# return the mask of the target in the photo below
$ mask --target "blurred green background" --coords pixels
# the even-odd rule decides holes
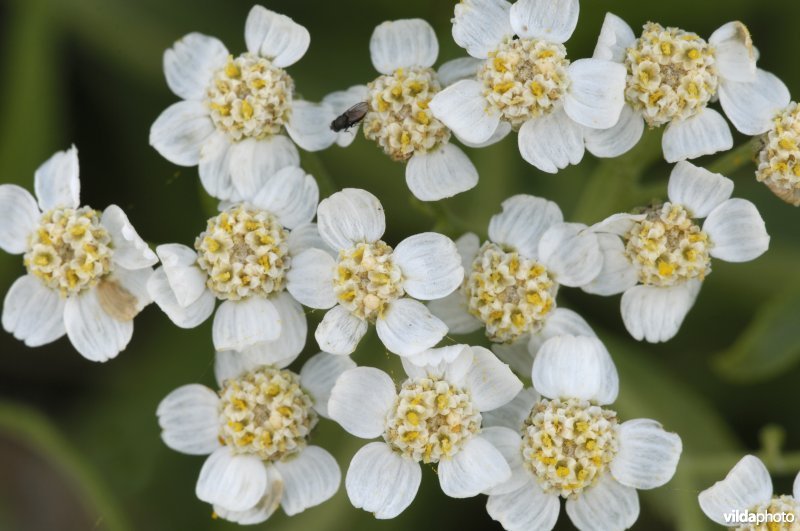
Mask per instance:
[[[193,30],[220,37],[234,55],[244,50],[243,27],[251,3],[235,0],[1,0],[0,13],[0,180],[31,188],[34,169],[53,153],[75,142],[81,156],[82,202],[100,209],[113,202],[124,208],[141,235],[153,243],[192,242],[212,210],[198,182],[196,168],[175,168],[148,146],[148,127],[176,97],[169,92],[162,74],[162,52],[183,35]],[[621,392],[616,407],[622,418],[653,417],[682,436],[685,450],[677,475],[667,486],[642,494],[642,514],[634,529],[694,531],[712,527],[695,505],[698,491],[721,479],[744,452],[760,452],[772,470],[777,492],[789,492],[800,463],[800,425],[797,406],[800,348],[800,211],[779,201],[753,178],[753,164],[746,159],[709,157],[698,162],[728,171],[736,183],[735,195],[755,201],[773,238],[769,252],[754,262],[734,265],[718,261],[677,338],[664,345],[640,344],[627,337],[619,316],[619,297],[589,297],[574,289],[562,289],[559,303],[582,312],[606,342],[621,372]],[[210,321],[195,330],[178,330],[153,304],[137,318],[133,341],[117,359],[102,365],[83,360],[64,339],[43,348],[28,349],[5,332],[0,334],[0,530],[223,530],[237,527],[211,517],[211,508],[196,499],[193,487],[203,459],[174,453],[161,443],[154,409],[173,388],[192,381],[213,385]],[[525,192],[556,200],[568,218],[589,223],[664,195],[670,167],[659,161],[659,131],[651,131],[635,151],[619,160],[599,162],[587,154],[583,163],[552,176],[539,173],[520,159],[514,135],[486,150],[467,150],[482,175],[478,187],[433,209],[410,202],[402,165],[392,162],[360,135],[352,147],[302,155],[304,167],[320,179],[323,196],[345,186],[366,188],[383,200],[388,220],[387,243],[394,244],[407,235],[436,226],[455,238],[468,228],[484,236],[488,220],[507,195]],[[375,25],[387,19],[423,17],[435,26],[441,44],[440,62],[463,55],[450,36],[451,0],[341,0],[335,1],[265,1],[267,7],[289,15],[312,32],[309,54],[289,69],[303,98],[318,100],[328,92],[374,79],[367,43]],[[590,56],[606,10],[612,10],[636,28],[651,20],[707,35],[726,21],[739,18],[749,26],[761,54],[760,66],[778,74],[796,94],[800,87],[796,56],[800,41],[796,25],[800,4],[792,0],[673,0],[669,2],[583,0],[578,30],[567,44],[572,59]],[[416,502],[399,518],[385,523],[351,507],[342,488],[333,500],[289,520],[280,512],[259,528],[281,530],[500,529],[484,512],[485,497],[456,501],[441,494],[433,471],[427,468]],[[334,452],[343,470],[363,441],[348,436],[331,421],[321,421],[313,440]],[[399,364],[381,349],[372,332],[354,357],[359,364],[382,366],[400,376]],[[20,257],[0,254],[0,294],[24,271]],[[317,350],[310,332],[307,349],[296,366]],[[558,529],[572,528],[563,510]],[[311,312],[311,332],[321,316]]]

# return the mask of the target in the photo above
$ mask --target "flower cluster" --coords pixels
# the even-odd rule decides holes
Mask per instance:
[[[101,212],[80,204],[77,149],[56,153],[34,173],[35,197],[16,185],[0,185],[0,248],[22,256],[27,273],[12,284],[3,304],[2,327],[31,348],[66,336],[83,356],[97,362],[115,357],[131,339],[134,317],[152,300],[178,328],[195,328],[213,315],[212,337],[218,393],[196,383],[173,390],[156,409],[165,445],[185,454],[206,455],[195,491],[222,518],[245,525],[264,522],[281,506],[288,516],[327,501],[339,489],[342,474],[334,456],[310,441],[320,417],[332,419],[357,438],[376,439],[357,451],[346,472],[345,488],[352,504],[381,518],[394,518],[414,502],[424,465],[435,465],[442,492],[456,499],[488,494],[487,513],[509,531],[554,528],[563,497],[567,516],[578,529],[627,530],[640,513],[637,490],[658,488],[673,478],[682,450],[681,438],[650,419],[622,420],[612,408],[620,383],[613,360],[588,323],[558,297],[562,287],[603,296],[621,294],[621,319],[633,339],[659,343],[674,338],[712,271],[712,260],[750,262],[768,250],[770,238],[755,204],[733,196],[734,182],[686,160],[732,148],[732,133],[723,115],[709,106],[717,101],[737,131],[762,139],[756,177],[787,202],[800,205],[800,114],[780,79],[758,68],[751,36],[742,22],[725,23],[706,40],[691,32],[648,22],[639,38],[619,16],[607,14],[592,58],[570,59],[565,46],[579,22],[579,0],[462,0],[454,9],[452,37],[469,54],[434,68],[440,48],[432,26],[420,19],[389,21],[376,27],[368,45],[377,79],[330,94],[317,104],[300,99],[287,68],[302,58],[310,44],[309,31],[288,17],[255,5],[245,23],[246,51],[235,56],[216,38],[191,32],[163,54],[166,84],[181,99],[158,116],[150,132],[150,144],[172,164],[197,167],[204,190],[220,201],[218,211],[190,242],[159,244],[152,251],[114,204]],[[321,200],[316,180],[300,167],[300,152],[350,145],[359,127],[392,160],[404,163],[407,187],[419,201],[437,201],[475,188],[479,173],[456,142],[481,149],[516,131],[521,158],[542,171],[555,173],[585,156],[616,157],[635,147],[646,127],[665,127],[662,145],[665,160],[673,164],[666,201],[584,224],[567,222],[555,202],[528,194],[509,196],[489,222],[484,238],[468,232],[455,241],[438,232],[423,232],[395,242],[386,236],[386,218],[380,199],[364,189],[344,188]],[[759,460],[746,456],[724,480],[700,494],[700,507],[715,521],[728,526],[730,510],[800,515],[796,496],[773,497],[769,475]],[[385,350],[397,355],[406,374],[397,381],[380,369],[358,365],[350,358],[372,324]],[[325,312],[313,335],[320,350],[296,372],[289,368],[307,345],[307,307]],[[447,337],[483,330],[489,349]],[[533,381],[526,390],[516,373]]]

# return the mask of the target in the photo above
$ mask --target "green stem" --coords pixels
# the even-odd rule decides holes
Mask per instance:
[[[741,168],[749,163],[755,164],[755,157],[761,145],[761,141],[758,136],[742,144],[722,155],[713,162],[707,166],[707,169],[715,173],[719,173],[726,176]]]

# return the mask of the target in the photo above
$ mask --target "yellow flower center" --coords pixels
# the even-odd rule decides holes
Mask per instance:
[[[334,291],[339,303],[359,318],[373,322],[382,315],[388,304],[403,296],[402,277],[400,268],[392,262],[392,248],[382,241],[371,243],[360,243],[348,250],[340,251],[334,283]]]
[[[736,527],[736,531],[800,531],[800,508],[797,501],[791,496],[782,495],[774,497],[769,501],[749,510],[749,513],[757,518],[764,518],[760,523],[749,523]]]
[[[793,102],[788,107],[774,118],[772,127],[763,137],[763,146],[758,157],[758,169],[756,175],[758,180],[765,183],[773,193],[785,201],[796,206],[800,206],[800,108],[797,103]]]
[[[469,393],[439,378],[422,378],[405,381],[401,389],[393,410],[389,417],[384,437],[387,443],[400,453],[418,462],[435,463],[454,456],[468,440],[479,431],[481,423],[481,415],[474,407]]]

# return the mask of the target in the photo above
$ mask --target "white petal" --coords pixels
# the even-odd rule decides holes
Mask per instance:
[[[443,298],[431,301],[427,305],[432,314],[444,322],[448,329],[448,333],[453,334],[467,334],[476,331],[483,327],[483,323],[469,313],[468,309],[466,296],[462,290],[458,289],[449,295]]]
[[[616,368],[608,352],[600,340],[594,337],[580,336],[559,336],[546,341],[539,351],[533,365],[532,378],[535,389],[544,396],[551,398],[573,398],[592,401],[600,405],[609,404],[615,401],[618,393],[619,381]]]
[[[639,221],[646,219],[646,215],[642,214],[617,213],[612,215],[590,227],[594,232],[615,234],[621,236],[626,235],[633,227]]]
[[[297,256],[302,252],[310,248],[316,248],[326,252],[335,258],[339,255],[328,247],[322,239],[319,233],[318,228],[316,223],[307,223],[294,228],[289,235],[288,244],[290,255]]]
[[[548,269],[554,273],[557,281],[563,285],[575,287],[586,284],[595,278],[600,272],[602,268],[602,256],[596,234],[589,230],[585,225],[577,223],[560,223],[552,226],[542,235],[538,248],[538,258]]]
[[[341,374],[331,390],[327,408],[329,416],[342,426],[346,431],[358,437],[369,439],[377,437],[383,433],[385,429],[386,418],[397,396],[392,379],[383,371],[370,367],[358,367],[346,371]]]
[[[706,218],[712,210],[730,198],[734,185],[733,181],[721,175],[696,166],[686,161],[680,161],[675,166],[670,176],[668,187],[668,196],[671,202],[685,206],[693,218]]]
[[[413,195],[421,201],[437,201],[474,188],[478,182],[478,174],[477,170],[465,153],[454,145],[447,143],[435,151],[412,156],[406,167],[406,182]]]
[[[361,242],[374,242],[380,239],[385,230],[385,217],[383,208],[378,198],[365,190],[346,188],[334,194],[320,202],[317,213],[318,229],[322,238],[334,250],[346,250]]]
[[[292,258],[291,267],[287,274],[287,290],[301,303],[311,308],[326,309],[333,307],[337,301],[333,288],[336,264],[335,260],[327,253],[319,249],[312,248],[304,251]]]
[[[621,311],[623,321],[631,336],[638,340],[644,339],[652,343],[667,341],[676,335],[685,317],[693,305],[701,286],[701,281],[693,280],[671,287],[662,287],[638,285],[626,290],[621,299]]]
[[[309,223],[314,217],[319,197],[319,192],[317,184],[313,177],[298,167],[287,167],[278,171],[271,179],[267,180],[252,200],[253,205],[276,215],[281,224],[286,228],[291,229],[299,225]]]
[[[720,84],[719,91],[719,97],[722,108],[737,130],[746,135],[758,135],[764,133],[770,129],[777,114],[788,106],[791,98],[788,88],[778,77],[771,73],[758,68],[754,80],[747,82],[726,81]]]
[[[138,314],[148,305],[154,301],[148,292],[147,285],[153,273],[153,269],[149,267],[142,268],[134,270],[130,270],[117,266],[107,280],[116,283],[134,297],[134,309],[126,308],[124,312],[125,318],[131,318]]]
[[[205,289],[197,300],[185,307],[180,305],[175,292],[171,287],[170,282],[163,267],[158,267],[147,282],[147,289],[152,299],[170,319],[177,326],[183,328],[194,328],[206,320],[214,311],[216,299],[211,291]]]
[[[403,277],[403,289],[411,296],[421,300],[428,300],[439,299],[451,293],[460,286],[464,278],[464,270],[461,264],[461,258],[453,241],[444,235],[432,232],[427,232],[408,237],[399,243],[395,248],[392,255],[394,263],[401,269]]]
[[[529,335],[523,335],[510,344],[506,343],[496,343],[491,345],[491,349],[500,360],[507,364],[518,374],[527,376],[530,375],[533,361],[533,356],[529,348]]]
[[[552,226],[563,221],[563,214],[556,203],[532,195],[518,194],[507,199],[501,204],[502,212],[491,217],[488,230],[489,238],[493,242],[509,246],[513,248],[526,258],[537,259],[539,242],[543,234]]]
[[[341,479],[341,473],[337,462],[329,452],[317,446],[308,446],[298,455],[285,461],[278,461],[274,465],[282,477],[284,485],[281,505],[285,513],[290,516],[300,513],[306,509],[320,504],[332,497],[338,489]]]
[[[461,80],[449,86],[434,96],[429,105],[434,116],[441,121],[460,138],[472,143],[481,143],[489,139],[497,129],[500,122],[500,114],[496,109],[487,107],[487,101],[483,94],[483,85],[475,80]]]
[[[529,472],[523,464],[519,428],[511,429],[504,427],[484,427],[481,431],[481,437],[490,442],[503,456],[510,468],[511,474],[510,479],[484,492],[489,495],[510,493],[515,491],[528,483],[531,477]]]
[[[734,21],[725,24],[715,31],[710,37],[708,42],[714,49],[714,63],[719,75],[723,79],[723,83],[728,80],[747,82],[754,79],[756,71],[756,56],[749,30],[744,24],[738,21]]]
[[[367,100],[368,88],[364,85],[354,85],[343,91],[336,91],[327,95],[323,99],[323,104],[329,106],[337,117],[358,103],[363,102]],[[347,129],[337,132],[336,144],[341,147],[347,147],[352,143],[357,135],[358,129],[358,124]]]
[[[320,352],[309,359],[303,366],[300,372],[301,385],[312,397],[314,401],[314,408],[322,417],[329,418],[328,405],[332,390],[339,376],[345,371],[356,368],[355,362],[347,356],[333,355],[324,352]]]
[[[66,333],[64,322],[64,310],[66,300],[62,298],[58,292],[45,286],[39,279],[30,275],[24,275],[16,280],[11,286],[4,299],[2,313],[2,324],[3,328],[30,347],[36,347],[50,343],[58,339]]]
[[[472,346],[473,360],[465,380],[466,387],[471,391],[474,406],[481,411],[490,411],[502,406],[512,400],[523,387],[522,382],[514,375],[509,366],[502,362],[488,349],[478,346]]]
[[[794,499],[796,500],[800,499],[800,474],[799,472],[795,478],[793,485],[793,491],[792,491]]]
[[[725,520],[725,515],[737,511],[749,510],[756,506],[769,501],[773,494],[772,482],[768,471],[762,461],[755,456],[747,455],[738,462],[723,480],[717,482],[711,487],[701,492],[698,497],[700,507],[709,518],[721,525],[728,525],[731,523]]]
[[[256,4],[249,12],[245,26],[245,39],[248,51],[270,59],[275,67],[284,68],[293,64],[303,57],[310,45],[310,35],[307,29],[286,16],[266,9]]]
[[[361,339],[366,334],[368,327],[368,322],[360,319],[338,304],[327,312],[315,331],[315,338],[321,350],[335,354],[348,355],[353,353]]]
[[[470,270],[481,246],[480,238],[474,233],[466,233],[454,241],[462,260],[462,265],[465,271]]]
[[[36,229],[41,215],[36,202],[32,195],[24,189],[16,185],[6,184],[0,186],[0,248],[11,254],[22,254],[27,250],[29,237]]]
[[[255,347],[240,352],[234,351],[221,351],[216,353],[214,357],[214,367],[215,377],[219,387],[223,387],[226,380],[238,377],[244,373],[265,365],[270,365],[280,368],[284,368],[290,364],[293,359],[287,361],[275,356],[270,352]]]
[[[452,31],[452,35],[456,43],[467,51],[471,56],[482,59],[487,58],[490,52],[496,50],[506,37],[512,36],[514,32],[511,27],[509,12],[512,4],[504,0],[463,0],[455,5]]]
[[[389,351],[402,356],[408,356],[413,355],[435,346],[447,333],[447,326],[440,320],[431,314],[427,307],[418,301],[408,298],[401,298],[391,303],[386,310],[382,318],[377,319],[376,330],[379,337]]]
[[[730,262],[743,262],[753,260],[765,252],[769,246],[770,238],[766,230],[764,222],[754,204],[744,199],[734,198],[726,201],[720,205],[711,212],[703,225],[703,230],[708,233],[712,246],[710,250],[711,256]]]
[[[401,358],[401,362],[406,373],[411,378],[422,377],[433,375],[439,378],[443,378],[454,384],[460,385],[465,383],[465,378],[471,367],[473,358],[472,350],[469,345],[458,344],[429,349],[410,357]]]
[[[659,422],[648,419],[636,419],[624,422],[620,425],[618,438],[619,444],[618,452],[610,464],[610,470],[616,480],[624,485],[638,489],[651,489],[664,485],[673,477],[682,451],[681,438],[676,434],[665,431]]]
[[[625,252],[625,246],[622,241],[617,235],[605,233],[597,233],[598,244],[603,257],[603,264],[600,273],[590,282],[580,287],[586,292],[605,296],[614,295],[625,291],[638,283],[638,271],[628,258]]]
[[[593,486],[587,489],[574,499],[568,499],[566,503],[566,511],[573,524],[582,531],[597,531],[624,530],[630,528],[638,518],[639,512],[639,505],[638,496],[635,489],[624,486],[614,480],[610,474],[604,474]]]
[[[238,193],[233,184],[230,172],[231,155],[233,144],[225,132],[216,130],[202,142],[199,152],[198,172],[201,183],[207,192],[214,197],[225,200],[238,200]]]
[[[161,437],[165,444],[174,450],[191,455],[206,455],[210,454],[220,447],[219,437],[220,427],[219,404],[219,397],[214,391],[200,384],[190,384],[177,388],[168,395],[159,403],[156,413],[159,425],[162,429]]]
[[[73,295],[67,299],[64,308],[64,325],[67,334],[72,344],[79,353],[91,361],[103,362],[113,358],[126,347],[132,337],[133,329],[133,321],[120,321],[110,316],[102,307],[98,298],[96,288],[77,295]]]
[[[722,116],[715,110],[710,108],[705,108],[696,115],[685,120],[673,121],[665,129],[662,140],[662,146],[665,160],[672,163],[681,160],[696,158],[700,156],[728,150],[733,147],[733,141],[729,126]]]
[[[329,106],[295,99],[292,104],[292,111],[289,122],[285,127],[292,140],[305,151],[320,151],[332,145],[336,141],[338,134],[331,129],[330,124],[338,116]]]
[[[248,348],[244,349],[244,353],[257,360],[261,360],[259,365],[270,364],[278,366],[286,366],[296,359],[305,346],[308,326],[305,313],[301,305],[288,293],[284,291],[269,299],[277,310],[281,323],[280,334],[276,339],[258,343]]]
[[[543,344],[551,338],[565,335],[576,336],[596,337],[595,333],[588,323],[577,313],[566,308],[557,307],[546,320],[541,330],[537,333],[531,334],[528,344],[528,351],[534,358],[538,353]],[[528,372],[524,374],[530,374],[530,367]]]
[[[197,101],[182,101],[173,104],[160,114],[151,127],[149,140],[150,144],[165,158],[175,164],[182,166],[192,166],[197,165],[201,157],[201,148],[215,130],[204,103]]]
[[[392,451],[388,445],[382,442],[374,442],[364,446],[354,455],[347,472],[345,484],[348,495],[353,506],[372,513],[379,519],[390,519],[396,517],[410,505],[417,493],[421,480],[421,470],[419,464]]]
[[[34,176],[34,187],[40,209],[44,212],[59,207],[78,208],[80,199],[79,161],[76,147],[73,145],[69,150],[57,152],[41,165],[37,169]]]
[[[579,0],[519,0],[512,5],[510,13],[511,24],[514,31],[520,38],[533,38],[555,43],[562,43],[568,40],[574,31],[578,21],[579,11]]]
[[[194,32],[186,35],[174,43],[173,47],[165,51],[163,59],[163,67],[167,83],[173,93],[185,100],[202,100],[210,84],[215,71],[225,65],[229,52],[221,41],[213,37]]]
[[[633,46],[636,38],[630,26],[623,20],[619,17],[611,13],[607,13],[604,20],[593,55],[594,58],[623,63],[627,53],[627,49]]]
[[[274,466],[268,465],[263,465],[267,478],[267,486],[264,494],[255,506],[249,509],[242,511],[232,511],[224,508],[218,505],[214,505],[214,511],[219,517],[232,522],[244,525],[249,525],[263,523],[275,512],[280,505],[283,492],[283,479]]]
[[[598,129],[588,128],[584,129],[586,149],[596,157],[605,158],[614,158],[627,152],[637,144],[644,132],[644,121],[641,115],[629,105],[623,105],[619,119],[616,124],[607,129]]]
[[[224,152],[224,143],[221,143],[221,151],[218,157],[222,156],[219,166],[212,164],[205,165],[202,160],[206,153],[204,148],[201,155],[201,167],[211,170],[209,177],[213,176],[215,171],[227,172],[229,176],[217,176],[218,186],[224,190],[228,180],[234,189],[234,193],[230,198],[237,201],[250,201],[272,181],[272,186],[283,186],[272,180],[282,169],[299,166],[300,161],[298,150],[290,139],[283,135],[274,135],[263,139],[246,138],[230,145],[228,152]],[[208,148],[213,152],[214,146]]]
[[[495,131],[491,134],[489,138],[481,142],[471,142],[457,135],[456,136],[461,143],[468,147],[477,148],[487,147],[501,141],[511,132],[512,128],[511,124],[506,121],[500,121],[497,125]]]
[[[148,245],[138,234],[121,208],[115,205],[111,205],[104,210],[101,220],[101,224],[108,231],[114,246],[113,258],[114,262],[127,269],[138,269],[153,266],[158,262],[158,258]]]
[[[582,160],[585,150],[583,135],[584,128],[567,115],[563,106],[547,114],[531,119],[524,123],[518,133],[518,144],[520,153],[525,160],[540,170],[549,173],[555,173],[571,164],[577,164]]]
[[[499,522],[508,531],[514,531],[549,530],[553,529],[557,521],[560,508],[559,496],[551,494],[545,494],[535,480],[530,480],[525,485],[515,491],[506,494],[490,495],[487,502],[487,512],[495,520]]]
[[[223,447],[216,450],[206,459],[200,472],[196,487],[196,494],[199,499],[208,503],[215,504],[232,511],[242,511],[253,508],[266,492],[268,480],[264,465],[257,456],[244,454],[234,454],[229,447]]]
[[[247,299],[235,301],[231,300],[224,301],[217,309],[213,322],[212,333],[214,346],[217,351],[230,350],[240,351],[257,344],[261,342],[275,340],[280,336],[281,328],[281,320],[277,310],[272,302],[259,296],[252,296]]]
[[[451,60],[444,63],[438,68],[437,75],[442,86],[446,87],[462,79],[473,79],[477,77],[478,72],[483,65],[485,61],[472,57],[463,57]]]
[[[589,58],[577,60],[571,63],[568,69],[571,82],[570,89],[565,97],[564,110],[571,119],[584,126],[599,129],[606,129],[612,127],[619,121],[621,112],[625,103],[624,93],[626,82],[626,69],[622,64],[600,59]]]
[[[376,70],[383,74],[392,74],[396,69],[416,67],[428,68],[434,64],[438,55],[439,47],[435,32],[429,23],[421,19],[404,19],[384,22],[376,27],[370,39],[370,52],[373,64]]]
[[[172,291],[179,305],[185,308],[199,299],[206,290],[207,274],[197,266],[197,252],[191,248],[181,244],[162,244],[155,249]]]
[[[541,398],[534,388],[530,387],[521,390],[510,402],[499,408],[482,414],[483,424],[484,427],[501,427],[511,429],[517,436],[518,442],[523,423],[530,415],[534,405]]]
[[[465,498],[475,496],[509,480],[511,476],[511,471],[502,453],[486,439],[478,435],[471,439],[453,456],[449,459],[440,461],[438,468],[439,481],[443,492],[450,497],[459,498]]]

